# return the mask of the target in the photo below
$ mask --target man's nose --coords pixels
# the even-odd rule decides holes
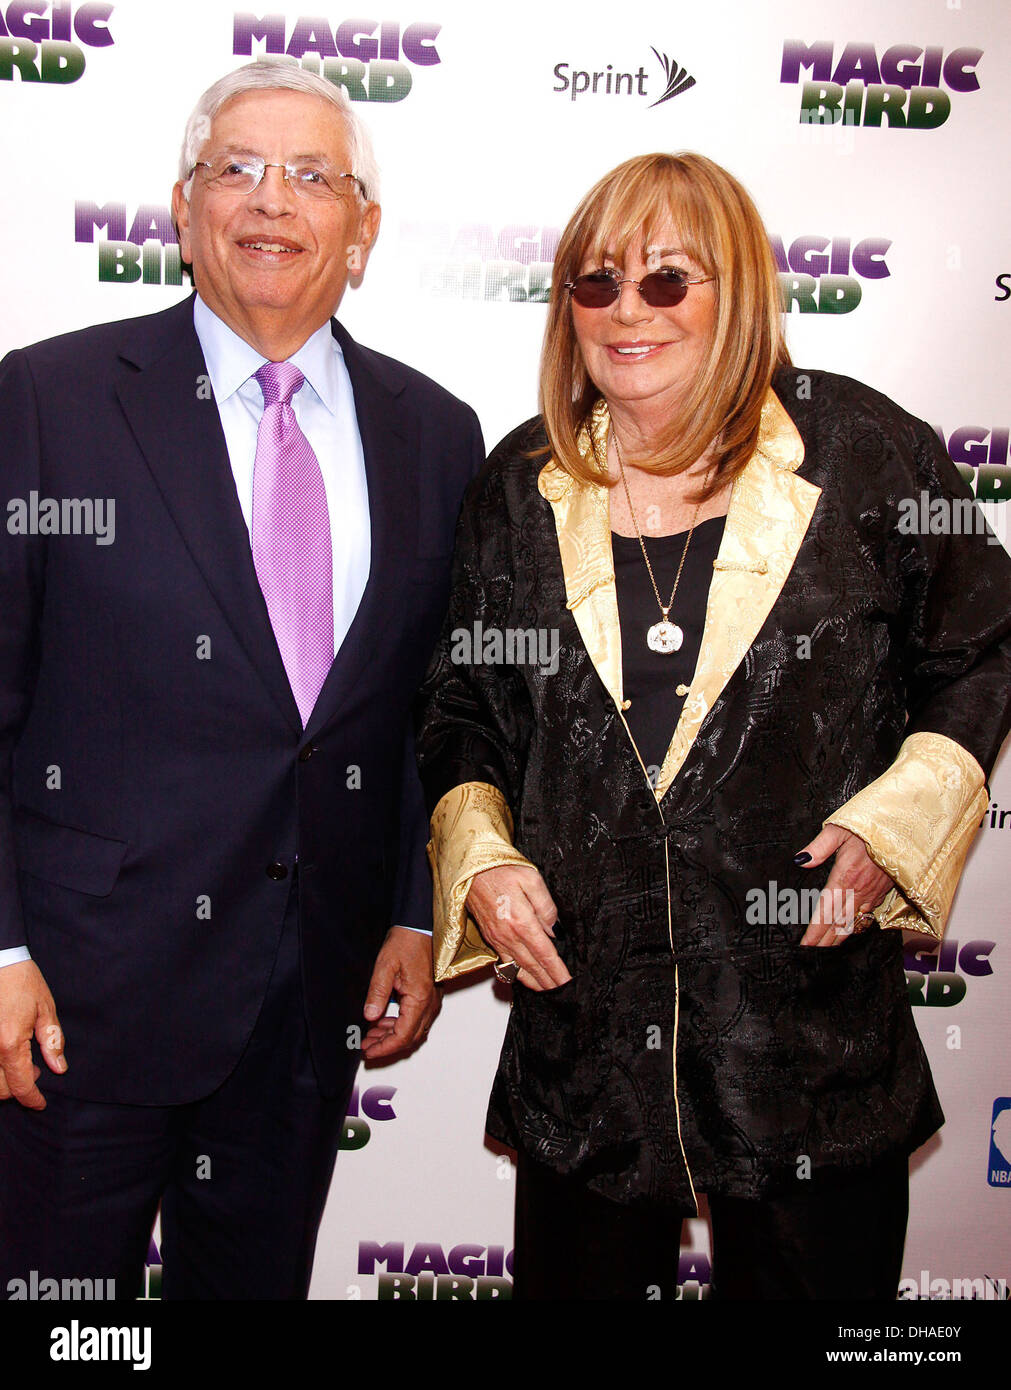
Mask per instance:
[[[297,196],[288,181],[285,167],[272,164],[265,167],[263,176],[257,187],[250,196],[251,202],[256,209],[270,216],[278,216],[293,211],[295,202]]]

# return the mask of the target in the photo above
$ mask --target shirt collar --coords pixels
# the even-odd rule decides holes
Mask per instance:
[[[214,313],[197,294],[194,304],[194,325],[203,354],[215,399],[222,402],[239,389],[267,360]],[[289,359],[302,373],[322,403],[332,415],[337,413],[339,396],[338,361],[342,356],[341,348],[327,321]]]

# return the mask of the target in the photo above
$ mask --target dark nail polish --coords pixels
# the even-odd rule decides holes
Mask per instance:
[[[805,865],[811,861],[812,856],[809,852],[803,851],[794,856],[794,863],[799,866]]]

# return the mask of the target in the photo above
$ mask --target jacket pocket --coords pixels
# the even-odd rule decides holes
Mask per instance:
[[[586,1024],[581,1016],[575,978],[561,985],[548,990],[535,991],[518,984],[513,989],[513,1022],[520,1034],[530,1071],[556,1082],[581,1059],[581,1034]]]
[[[126,842],[105,837],[51,821],[25,808],[16,808],[14,818],[14,838],[16,861],[19,869],[29,875],[71,890],[98,897],[108,896],[115,886],[127,848]]]

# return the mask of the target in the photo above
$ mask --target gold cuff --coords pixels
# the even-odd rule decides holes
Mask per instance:
[[[507,864],[534,867],[512,844],[513,818],[504,797],[496,787],[482,782],[469,782],[453,788],[440,799],[431,818],[432,839],[426,847],[434,881],[434,971],[436,980],[446,980],[498,960],[497,954],[484,941],[474,920],[466,913],[465,904],[474,876],[487,869]]]
[[[913,931],[941,939],[969,847],[988,805],[984,771],[970,752],[949,737],[923,731],[907,737],[894,763],[878,778],[854,796],[823,822],[847,828],[864,840],[869,856],[896,884],[873,913],[880,927]]]

